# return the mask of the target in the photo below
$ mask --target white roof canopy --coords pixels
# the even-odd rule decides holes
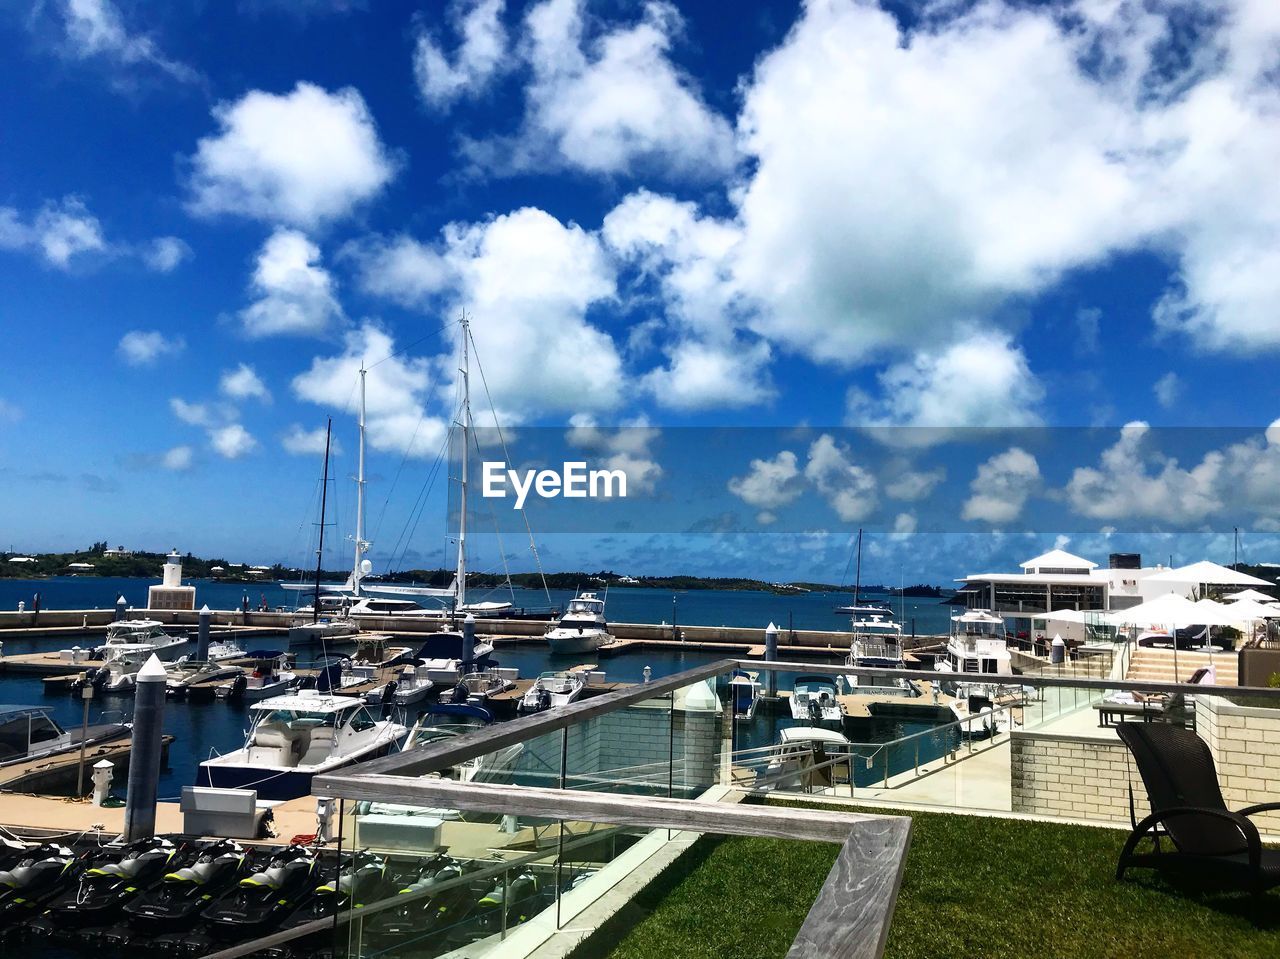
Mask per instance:
[[[1048,568],[1057,569],[1091,569],[1096,568],[1098,564],[1061,549],[1054,549],[1019,564],[1022,569]]]
[[[1046,620],[1071,623],[1077,623],[1081,624],[1086,622],[1086,615],[1084,611],[1069,609],[1062,609],[1046,613],[1033,615],[1032,620]]]
[[[1149,626],[1158,625],[1173,627],[1196,625],[1231,625],[1239,621],[1239,617],[1228,614],[1223,605],[1206,600],[1196,603],[1176,593],[1169,593],[1139,605],[1111,613],[1108,618],[1111,623],[1119,625]]]
[[[1267,581],[1209,561],[1201,561],[1189,565],[1163,571],[1146,577],[1146,583],[1159,583],[1255,586],[1271,584]]]
[[[1243,599],[1227,604],[1223,607],[1229,614],[1233,614],[1240,620],[1255,620],[1273,618],[1280,618],[1280,606],[1272,604],[1262,603],[1249,599]]]

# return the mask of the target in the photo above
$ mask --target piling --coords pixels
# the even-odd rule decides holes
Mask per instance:
[[[207,662],[210,639],[210,627],[212,612],[206,603],[199,612],[197,646],[194,659],[198,662]]]
[[[139,671],[136,678],[131,754],[128,773],[123,839],[127,842],[153,837],[155,829],[157,794],[162,752],[163,709],[166,691],[166,673],[160,660],[153,654]]]
[[[126,619],[127,607],[127,601],[121,593],[116,601],[115,610],[115,621],[120,621]]]
[[[770,621],[765,631],[764,658],[766,662],[776,662],[778,658],[778,630],[774,623]],[[772,670],[767,670],[767,695],[771,698],[777,698],[777,681],[776,672]]]
[[[1054,665],[1059,665],[1063,664],[1066,658],[1066,645],[1060,634],[1055,634],[1052,640],[1050,650],[1050,663]]]
[[[475,638],[475,618],[473,614],[468,613],[465,618],[463,623],[462,636],[463,640],[462,647],[462,662],[468,663],[474,658]]]

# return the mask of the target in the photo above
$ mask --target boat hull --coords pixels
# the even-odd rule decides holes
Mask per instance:
[[[393,743],[389,742],[347,762],[315,770],[276,769],[233,763],[204,762],[200,764],[196,785],[233,789],[250,789],[257,792],[259,800],[284,801],[310,795],[313,778],[356,763],[380,757],[388,753]]]
[[[601,646],[610,641],[611,637],[604,633],[582,633],[584,634],[561,637],[548,635],[548,641],[550,652],[554,655],[560,655],[575,654],[595,651]]]

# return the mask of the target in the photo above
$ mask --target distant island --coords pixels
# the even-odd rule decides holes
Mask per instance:
[[[544,580],[548,589],[572,591],[594,587],[623,588],[650,588],[677,591],[704,590],[737,591],[764,591],[782,594],[813,592],[835,592],[852,596],[853,586],[816,582],[777,583],[742,577],[707,577],[688,575],[632,576],[609,570],[546,573],[522,572],[509,574],[468,573],[468,583],[478,588],[500,587],[509,580],[513,586],[541,590]],[[111,547],[105,541],[95,543],[87,550],[63,553],[17,553],[0,551],[0,579],[34,579],[58,576],[159,578],[166,553],[127,550],[123,546]],[[201,558],[188,553],[182,557],[184,578],[239,583],[295,582],[312,580],[316,572],[278,564],[250,565],[219,558]],[[450,568],[399,571],[369,577],[379,582],[447,588],[454,575]],[[860,593],[937,598],[947,594],[940,587],[918,583],[901,589],[880,584],[862,584]],[[322,571],[323,582],[344,582],[349,574],[348,569]]]

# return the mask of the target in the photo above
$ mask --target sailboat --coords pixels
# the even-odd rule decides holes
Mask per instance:
[[[838,605],[834,607],[834,613],[842,615],[851,615],[856,619],[860,617],[871,616],[883,617],[887,614],[892,614],[892,609],[887,603],[876,601],[862,601],[860,595],[860,576],[863,530],[859,527],[856,544],[857,567],[852,605]]]
[[[467,515],[467,491],[471,418],[468,365],[470,336],[468,319],[464,316],[461,322],[463,334],[462,370],[463,401],[459,426],[462,431],[461,490],[457,569],[452,583],[446,587],[406,586],[364,582],[372,571],[372,563],[365,557],[371,545],[365,538],[366,370],[362,364],[359,372],[357,502],[352,571],[344,584],[280,583],[281,587],[292,592],[314,592],[312,605],[298,608],[298,613],[327,614],[349,621],[365,619],[409,617],[444,622],[470,613],[476,617],[553,618],[557,610],[518,610],[509,602],[466,602],[465,542]],[[419,599],[434,599],[435,606],[423,606]]]

